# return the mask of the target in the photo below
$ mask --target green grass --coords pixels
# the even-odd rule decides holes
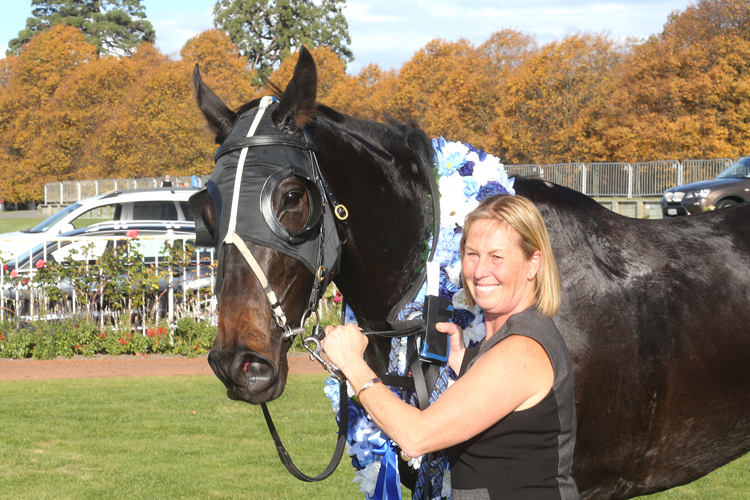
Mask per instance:
[[[304,483],[293,478],[280,463],[259,407],[227,400],[222,384],[213,376],[192,377],[81,379],[73,380],[2,382],[0,389],[0,499],[118,499],[129,498],[164,499],[362,499],[346,457],[333,477],[320,483]],[[317,475],[327,463],[335,445],[336,426],[330,404],[322,392],[324,375],[291,376],[284,396],[269,405],[280,434],[298,467],[310,475]]]
[[[26,218],[4,218],[0,219],[0,233],[7,233],[16,231],[20,231],[32,228],[43,221],[48,217],[30,217]]]
[[[716,470],[704,477],[689,484],[652,495],[641,497],[646,500],[746,500],[750,495],[750,455],[746,455]]]
[[[320,483],[303,483],[291,477],[280,463],[258,406],[227,400],[222,384],[213,376],[186,377],[82,379],[69,380],[2,382],[0,393],[0,499],[295,499],[364,499],[353,480],[353,471],[346,458],[332,477]],[[336,428],[329,402],[322,393],[324,375],[292,375],[284,395],[269,405],[280,433],[297,465],[310,475],[318,474],[329,460],[335,441]],[[644,498],[651,500],[734,499],[747,498],[750,487],[750,456],[746,456],[689,485]]]

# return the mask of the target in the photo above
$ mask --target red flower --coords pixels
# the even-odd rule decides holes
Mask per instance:
[[[157,331],[156,329],[156,334],[158,335],[162,335],[163,333],[163,329],[162,327],[158,327]]]
[[[21,281],[21,285],[24,286],[28,284],[28,279],[24,279]]]
[[[4,340],[5,336],[4,334],[0,334],[0,341]]]
[[[106,334],[105,333],[101,333],[99,336],[101,337],[99,338],[105,338],[106,336]]]
[[[3,265],[3,270],[6,271],[9,269],[9,265],[8,264],[4,264],[6,265]]]
[[[39,259],[36,263],[35,265],[37,269],[41,269],[45,266],[45,262],[43,259]]]
[[[138,237],[139,233],[138,229],[130,229],[126,234],[127,238],[136,238]]]
[[[74,346],[76,349],[80,349],[82,346],[80,345],[76,345]]]
[[[160,341],[157,341],[157,345],[161,346],[159,345],[161,345]]]
[[[121,345],[125,345],[126,344],[126,340],[125,340],[122,338],[120,338],[119,341],[121,344]]]
[[[333,298],[334,303],[338,303],[342,301],[342,296],[339,290],[337,289]]]
[[[12,278],[16,278],[17,277],[17,273],[16,269],[12,269],[10,273],[10,275]]]
[[[196,350],[200,348],[198,346],[194,346],[194,350]]]
[[[149,328],[146,333],[149,337],[153,337],[154,335],[154,330],[153,328]]]

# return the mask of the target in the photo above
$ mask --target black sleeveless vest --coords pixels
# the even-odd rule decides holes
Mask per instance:
[[[466,352],[461,369],[461,374],[465,373],[479,356],[510,335],[522,335],[533,339],[542,345],[550,359],[554,372],[553,386],[544,399],[532,407],[525,410],[513,412],[477,436],[450,449],[451,473],[454,500],[577,500],[579,496],[571,471],[576,432],[576,420],[572,363],[569,352],[559,332],[551,319],[543,316],[533,306],[512,316],[492,337]]]

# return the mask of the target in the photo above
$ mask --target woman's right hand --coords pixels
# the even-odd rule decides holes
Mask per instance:
[[[450,335],[450,348],[448,364],[458,376],[460,370],[466,348],[464,342],[462,328],[453,323],[447,322],[436,323],[435,327],[438,331]]]

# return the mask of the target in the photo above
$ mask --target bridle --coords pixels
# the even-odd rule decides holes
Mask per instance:
[[[213,156],[217,165],[206,187],[189,199],[196,226],[196,245],[216,247],[219,258],[216,289],[220,292],[223,279],[223,262],[227,247],[232,244],[240,253],[253,271],[263,290],[274,321],[286,341],[305,333],[304,324],[309,317],[316,316],[312,334],[302,341],[311,358],[320,362],[339,382],[340,403],[339,434],[333,457],[324,471],[316,477],[305,476],[293,463],[279,437],[265,403],[261,403],[264,416],[282,462],[292,475],[303,481],[319,481],[331,476],[342,457],[346,440],[348,415],[345,378],[337,367],[321,356],[320,342],[324,336],[317,311],[319,302],[327,286],[335,276],[347,236],[348,210],[336,200],[320,170],[315,153],[317,149],[305,131],[295,135],[284,134],[272,125],[269,110],[279,105],[276,97],[263,97],[257,107],[242,114],[230,134]],[[306,309],[297,328],[290,324],[265,273],[246,243],[246,239],[254,243],[277,250],[303,262],[314,275],[314,282]],[[293,234],[276,218],[273,208],[273,190],[285,179],[295,176],[305,186],[310,206],[308,219],[303,229]],[[403,321],[397,319],[398,312],[420,291],[425,279],[424,271],[394,308],[386,319],[393,330],[362,332],[366,335],[413,338],[425,330],[422,319]],[[416,358],[412,363],[413,378],[383,374],[381,378],[388,385],[405,387],[416,391],[420,407],[426,407],[433,382],[430,369],[425,376]],[[434,174],[426,171],[425,176],[430,186],[435,229],[439,228],[439,195]],[[206,226],[202,216],[203,201],[208,194],[212,198],[216,212],[216,226],[213,233]],[[222,198],[231,198],[229,216],[224,218]],[[240,210],[251,219],[250,224],[237,225]],[[428,260],[432,261],[437,245],[434,241]]]
[[[216,247],[222,262],[228,245],[233,245],[240,253],[253,271],[263,290],[275,324],[282,330],[285,341],[304,333],[304,322],[313,314],[317,317],[317,306],[327,286],[333,278],[341,253],[340,234],[345,234],[348,213],[345,207],[337,202],[320,172],[315,153],[316,149],[306,132],[290,136],[270,126],[269,109],[278,106],[277,98],[268,96],[261,99],[259,106],[248,111],[241,116],[235,129],[213,156],[217,166],[205,188],[191,197],[190,203],[195,214],[200,214],[205,196],[210,194],[217,209],[217,229],[212,237],[201,216],[196,218],[196,244]],[[314,276],[314,282],[300,326],[294,327],[290,324],[265,273],[244,239],[282,252],[304,263]],[[308,197],[310,212],[304,228],[293,234],[276,218],[273,207],[273,191],[283,180],[293,176],[304,183]],[[251,200],[242,215],[251,219],[241,228],[238,224],[238,216],[245,194]],[[273,150],[284,150],[286,157],[280,157],[282,164],[291,157],[299,163],[280,166],[274,156]],[[260,163],[248,162],[248,152],[262,149]],[[221,200],[227,197],[231,197],[229,216],[223,217]],[[245,134],[235,132],[243,120],[253,116]],[[224,268],[221,262],[217,271],[217,290],[221,290]],[[256,135],[260,127],[266,134]]]

